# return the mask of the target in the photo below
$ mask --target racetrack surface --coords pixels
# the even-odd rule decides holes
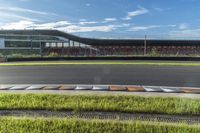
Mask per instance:
[[[100,84],[109,85],[113,84],[118,85],[142,85],[163,86],[198,87],[200,87],[200,67],[190,66],[166,66],[144,65],[59,65],[55,66],[0,66],[0,84]]]

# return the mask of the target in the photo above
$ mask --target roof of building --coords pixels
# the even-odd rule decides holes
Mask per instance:
[[[67,39],[90,45],[144,45],[144,43],[145,39],[104,39],[98,38],[100,39],[94,38],[89,38],[81,37],[64,32],[56,30],[0,30],[0,34],[9,34],[26,35],[45,35],[62,37]],[[147,39],[147,44],[150,45],[200,45],[200,40],[182,40],[160,39]]]

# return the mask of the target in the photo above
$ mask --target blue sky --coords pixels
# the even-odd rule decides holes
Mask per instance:
[[[145,34],[152,38],[188,38],[195,39],[200,37],[200,0],[0,0],[0,29],[56,29],[82,36],[91,37],[116,38],[139,38],[144,37]]]

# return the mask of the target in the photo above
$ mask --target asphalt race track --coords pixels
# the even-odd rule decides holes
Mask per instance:
[[[4,67],[0,67],[0,84],[97,84],[112,85],[110,84],[117,85],[141,85],[164,86],[169,86],[192,87],[200,87],[200,67],[176,66],[153,66],[145,65],[147,66],[141,65],[60,65],[56,66],[20,66],[16,67],[14,66]]]

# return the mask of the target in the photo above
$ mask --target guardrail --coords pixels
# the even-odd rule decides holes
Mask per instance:
[[[34,85],[30,85],[32,84],[26,85],[13,85],[3,84],[5,85],[0,85],[0,91],[5,90],[9,91],[16,90],[14,91],[21,90],[28,90],[26,91],[33,90],[57,90],[67,91],[71,90],[78,91],[114,91],[133,92],[152,92],[169,93],[189,93],[200,94],[200,88],[186,87],[178,87],[160,86],[146,86],[128,85],[71,85],[65,84],[47,85],[40,85],[42,84]]]
[[[162,61],[160,60],[167,61],[200,61],[200,57],[152,57],[148,56],[140,57],[135,56],[137,57],[132,56],[128,57],[124,56],[125,57],[115,56],[102,57],[98,56],[100,57],[29,57],[19,58],[11,57],[7,58],[8,63],[9,62],[24,61],[49,61],[66,60],[155,60]]]

